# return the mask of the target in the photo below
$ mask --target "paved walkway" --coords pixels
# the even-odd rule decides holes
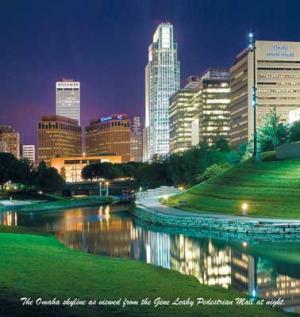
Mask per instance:
[[[253,223],[266,223],[270,224],[273,223],[278,225],[281,224],[295,224],[300,225],[300,219],[280,219],[276,218],[256,217],[238,216],[223,214],[207,213],[203,212],[203,213],[190,212],[175,208],[170,207],[163,205],[159,202],[160,196],[155,196],[153,197],[143,197],[139,198],[136,202],[137,206],[145,207],[149,209],[154,212],[165,214],[173,215],[181,217],[196,217],[211,218],[231,220]]]

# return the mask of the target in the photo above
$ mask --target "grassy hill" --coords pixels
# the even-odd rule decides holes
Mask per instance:
[[[248,203],[248,216],[258,216],[288,218],[300,218],[300,160],[293,160],[268,160],[256,163],[251,161],[244,162],[239,165],[228,170],[222,174],[207,181],[191,188],[183,193],[168,199],[168,204],[174,207],[178,206],[180,201],[185,201],[185,207],[179,207],[190,211],[222,213],[236,215],[242,215],[242,203]]]

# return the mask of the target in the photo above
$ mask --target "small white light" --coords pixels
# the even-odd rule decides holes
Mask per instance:
[[[243,215],[246,215],[248,210],[248,204],[247,203],[243,203],[242,206]]]

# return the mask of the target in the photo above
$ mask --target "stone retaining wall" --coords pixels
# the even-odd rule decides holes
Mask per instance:
[[[223,218],[219,218],[195,216],[178,216],[156,212],[139,203],[133,212],[134,216],[144,221],[160,226],[180,227],[194,229],[202,229],[216,231],[223,231],[248,235],[260,234],[264,235],[275,234],[282,234],[286,235],[291,234],[300,234],[300,222],[295,224],[284,223],[284,219],[281,224],[268,221],[260,221],[254,220],[250,222],[249,221],[235,220]]]

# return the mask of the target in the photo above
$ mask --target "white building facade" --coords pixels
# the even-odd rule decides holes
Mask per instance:
[[[80,126],[80,82],[77,82],[70,79],[63,79],[62,81],[56,82],[56,115],[62,116],[77,120]]]
[[[177,44],[174,40],[173,24],[167,23],[161,23],[157,28],[153,36],[153,43],[149,46],[148,63],[145,70],[145,129],[146,143],[144,149],[144,160],[147,161],[160,158],[169,154],[169,99],[180,87],[180,65],[177,54]]]
[[[35,164],[35,145],[23,145],[22,148],[22,156],[23,158],[28,160],[32,163]]]
[[[258,128],[264,124],[264,116],[274,108],[278,116],[279,114],[281,123],[287,123],[290,121],[289,116],[290,112],[300,107],[300,42],[256,41],[256,49],[255,68],[257,95],[257,117],[256,121]],[[253,52],[246,49],[238,55],[230,69],[231,80],[230,84],[231,88],[231,100],[230,104],[231,122],[231,128],[230,137],[232,146],[237,147],[252,140],[254,123],[253,119],[252,92],[254,72],[254,59]]]

